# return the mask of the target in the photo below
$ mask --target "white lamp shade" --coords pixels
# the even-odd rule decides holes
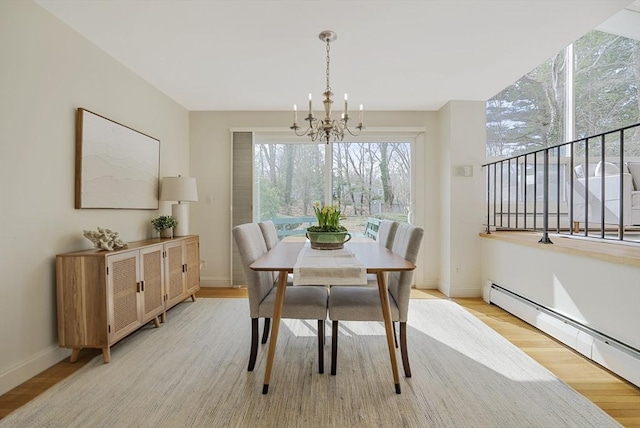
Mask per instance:
[[[177,176],[179,177],[165,177],[162,179],[161,200],[165,201],[192,202],[198,201],[196,182],[195,178],[185,177]]]

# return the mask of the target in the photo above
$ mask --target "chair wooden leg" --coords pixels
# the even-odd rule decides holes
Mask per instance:
[[[248,371],[253,371],[256,361],[258,346],[258,331],[259,327],[258,322],[258,318],[252,318],[251,321],[251,331],[252,329],[251,346],[250,357],[248,367]]]
[[[407,349],[406,326],[406,322],[400,322],[400,337],[401,351],[403,366],[405,374],[405,377],[410,378],[411,376],[411,372],[408,355]]]
[[[265,318],[264,321],[264,326],[261,343],[264,344],[266,344],[268,339],[270,328],[270,318]]]
[[[394,339],[395,348],[398,348],[398,343],[396,329],[396,324],[395,320],[392,324]]]
[[[338,321],[332,321],[332,350],[331,371],[331,375],[336,375],[337,357],[338,335]]]
[[[318,347],[319,359],[318,357],[319,365],[319,373],[322,374],[324,373],[324,320],[318,320]]]

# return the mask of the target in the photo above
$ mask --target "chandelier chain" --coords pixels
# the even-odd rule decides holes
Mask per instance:
[[[327,40],[326,45],[326,50],[327,54],[326,61],[326,91],[331,91],[330,82],[330,42],[331,41]]]

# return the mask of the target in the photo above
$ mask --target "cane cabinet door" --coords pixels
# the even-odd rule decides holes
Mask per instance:
[[[164,311],[164,280],[163,257],[163,245],[159,245],[140,250],[140,271],[142,275],[141,280],[141,312],[140,314],[142,325],[159,315]]]
[[[200,267],[199,244],[198,237],[187,240],[185,243],[186,269],[186,294],[192,295],[200,289]]]
[[[166,274],[165,278],[166,282],[166,306],[168,308],[180,302],[186,298],[185,294],[184,267],[184,245],[182,241],[165,243],[166,261],[165,259]]]
[[[109,342],[113,343],[122,337],[127,335],[141,325],[139,314],[139,300],[138,296],[140,284],[139,265],[140,251],[130,251],[107,257],[107,272],[108,322]]]

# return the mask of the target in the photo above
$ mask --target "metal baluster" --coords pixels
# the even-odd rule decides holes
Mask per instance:
[[[625,196],[623,191],[624,187],[623,179],[624,167],[624,130],[620,130],[619,146],[620,154],[620,174],[619,193],[620,197],[619,202],[619,214],[620,212],[619,221],[619,239],[621,242],[624,238],[624,196]]]
[[[497,224],[496,217],[496,213],[497,201],[496,203],[497,195],[497,164],[495,163],[493,164],[494,168],[493,170],[494,172],[494,177],[493,184],[494,188],[493,201],[494,202],[493,207],[493,211],[494,217],[493,222],[494,228]]]
[[[507,202],[508,206],[507,211],[508,216],[507,217],[507,228],[511,229],[511,174],[511,157],[510,159],[509,157],[507,167],[508,165],[508,175],[507,182],[508,180],[507,197]]]
[[[603,133],[601,136],[601,165],[600,188],[601,192],[600,203],[601,227],[600,238],[603,239],[605,238],[605,200],[606,202],[605,187],[606,170],[605,161],[605,136]]]
[[[557,183],[556,190],[556,203],[557,223],[556,232],[560,234],[560,164],[560,145],[557,148],[557,169],[556,173],[557,179],[556,178]]]
[[[524,223],[523,227],[526,231],[527,227],[527,155],[524,155],[524,181],[523,179],[524,185],[523,193],[524,201],[524,217],[523,221]]]
[[[486,233],[488,234],[492,233],[490,231],[490,165],[486,167],[487,181],[487,218]]]
[[[519,219],[519,184],[520,179],[519,164],[519,157],[516,157],[515,162],[516,160],[515,171],[515,178],[516,182],[515,187],[515,228],[518,229]]]
[[[585,184],[584,189],[584,201],[585,199],[584,208],[584,215],[585,223],[584,227],[585,229],[584,236],[588,236],[588,228],[589,228],[588,224],[589,218],[588,219],[589,196],[589,179],[588,181],[589,175],[589,138],[586,138],[585,141],[585,164],[584,162],[585,168],[584,178]]]
[[[504,178],[503,179],[504,172],[504,168],[503,161],[500,161],[501,171],[500,177],[501,179],[500,181],[501,185],[500,190],[501,188],[500,197],[501,195],[500,202],[500,227],[503,227],[503,221],[504,207],[503,209],[504,197],[503,193],[504,191],[504,182],[503,184]]]
[[[570,144],[570,162],[569,193],[570,191],[569,198],[569,230],[570,230],[569,234],[573,235],[574,230],[573,229],[573,221],[574,215],[573,217],[574,205],[574,161],[575,151],[574,144],[572,141]]]
[[[537,230],[537,182],[538,184],[537,175],[537,164],[538,152],[535,152],[534,155],[534,202],[533,225],[533,231]]]
[[[543,233],[542,237],[538,243],[551,244],[552,243],[548,236],[548,228],[549,212],[548,213],[549,204],[549,149],[544,149],[544,164],[543,197]]]

